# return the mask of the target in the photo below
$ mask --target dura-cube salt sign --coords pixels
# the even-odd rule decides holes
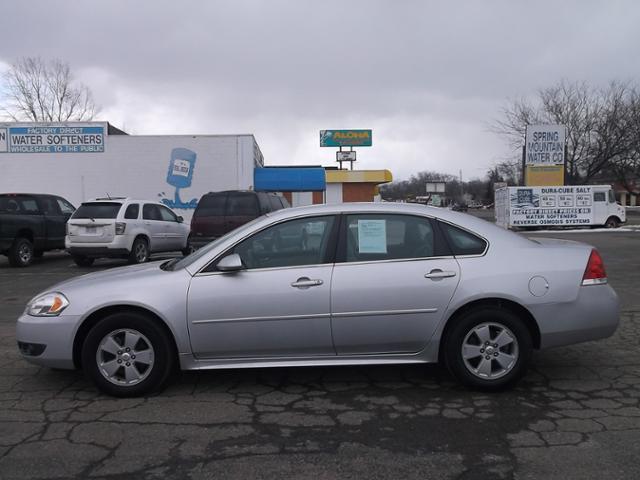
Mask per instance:
[[[564,125],[528,125],[526,129],[525,148],[525,161],[526,165],[562,165],[565,161],[564,155],[565,151],[566,129]]]
[[[32,126],[0,128],[0,153],[99,153],[104,152],[104,126],[73,126]]]

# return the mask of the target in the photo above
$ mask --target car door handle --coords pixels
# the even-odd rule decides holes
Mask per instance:
[[[452,271],[444,271],[437,269],[435,269],[430,272],[424,275],[426,279],[427,278],[434,279],[445,278],[454,277],[456,276],[456,272]]]
[[[297,288],[307,288],[315,286],[319,286],[323,284],[323,281],[319,279],[310,279],[306,277],[301,277],[296,281],[292,283],[291,284],[292,287]]]

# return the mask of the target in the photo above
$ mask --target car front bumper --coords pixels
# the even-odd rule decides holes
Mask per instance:
[[[543,304],[529,308],[538,322],[541,340],[541,348],[546,348],[573,344],[605,338],[612,336],[619,324],[620,304],[617,294],[609,285],[599,285],[581,286],[578,297],[575,301],[564,303]]]
[[[16,333],[16,340],[21,343],[20,350],[23,358],[32,363],[51,368],[74,369],[73,354],[73,342],[80,316],[61,315],[57,317],[35,317],[24,314],[17,320]],[[36,355],[26,353],[37,353],[42,349],[44,345],[42,352]]]

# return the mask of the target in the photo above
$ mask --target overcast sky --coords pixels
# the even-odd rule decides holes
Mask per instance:
[[[158,1],[29,1],[4,3],[0,17],[0,68],[21,56],[55,57],[69,62],[77,77],[90,87],[102,109],[100,117],[133,134],[191,134],[254,133],[268,165],[293,164],[335,165],[335,149],[319,148],[319,129],[371,128],[374,147],[358,149],[357,169],[389,168],[398,180],[421,170],[433,170],[456,174],[462,169],[464,180],[482,176],[491,165],[513,154],[488,127],[509,98],[527,96],[562,79],[600,85],[614,79],[637,82],[640,75],[640,3],[633,1],[390,1]]]

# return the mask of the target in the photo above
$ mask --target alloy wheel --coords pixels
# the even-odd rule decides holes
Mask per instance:
[[[515,335],[505,326],[496,322],[487,322],[475,326],[466,335],[462,344],[461,353],[465,367],[475,376],[487,380],[493,380],[502,377],[511,371],[517,363],[519,356],[518,342]]]
[[[128,328],[113,331],[108,334],[100,341],[96,354],[96,360],[100,373],[110,382],[119,386],[128,386],[137,384],[144,380],[152,371],[154,363],[154,348],[148,338],[138,331]]]

